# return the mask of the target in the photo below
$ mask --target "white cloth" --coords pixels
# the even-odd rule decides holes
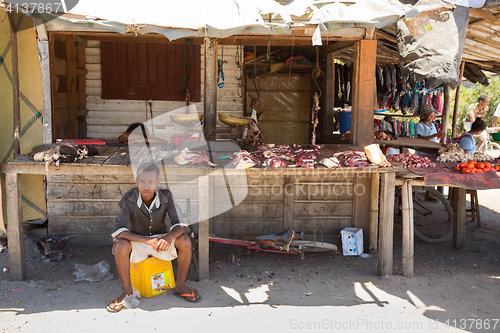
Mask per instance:
[[[392,155],[396,155],[400,153],[400,149],[396,148],[388,147],[386,151],[386,156]]]
[[[470,122],[466,122],[464,125],[465,130],[468,132],[472,129],[471,128],[472,123]]]
[[[131,241],[132,249],[130,256],[130,263],[138,263],[146,259],[151,256],[162,260],[171,261],[177,258],[177,252],[175,246],[175,238],[168,248],[164,251],[157,252],[152,246],[139,242],[135,242]],[[159,238],[164,236],[167,234],[160,234],[158,235],[151,236],[153,239],[154,237]],[[114,256],[115,253],[114,248],[116,241],[114,242],[112,252]]]
[[[500,102],[499,105],[497,107],[495,112],[493,116],[495,117],[499,117],[500,119]]]

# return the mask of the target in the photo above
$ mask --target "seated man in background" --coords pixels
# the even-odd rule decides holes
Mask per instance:
[[[126,192],[119,204],[119,212],[112,235],[115,241],[113,248],[118,274],[123,286],[123,292],[116,300],[109,303],[106,309],[110,312],[118,312],[125,307],[130,308],[138,305],[139,301],[135,297],[130,276],[130,262],[137,263],[151,256],[164,260],[170,261],[177,258],[178,266],[176,285],[176,295],[192,302],[199,300],[200,296],[196,290],[188,288],[185,283],[192,253],[191,240],[185,233],[187,224],[183,223],[179,220],[171,192],[167,189],[159,189],[159,168],[153,163],[139,166],[136,181],[137,187]],[[165,219],[168,215],[172,226],[167,225]]]

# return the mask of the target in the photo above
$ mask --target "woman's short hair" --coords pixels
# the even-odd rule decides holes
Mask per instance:
[[[485,121],[480,117],[477,117],[473,124],[471,126],[471,131],[483,131],[486,129],[487,125]]]

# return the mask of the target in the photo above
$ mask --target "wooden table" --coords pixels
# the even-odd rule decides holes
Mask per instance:
[[[381,145],[386,145],[395,147],[406,148],[411,148],[415,149],[422,148],[427,150],[431,150],[437,152],[438,149],[443,148],[442,144],[418,138],[404,137],[399,137],[395,140],[389,140],[391,141],[383,140],[374,140],[374,143]]]
[[[415,174],[404,168],[400,168],[397,170],[397,177],[394,183],[395,186],[401,186],[402,214],[403,227],[402,240],[402,261],[403,275],[407,277],[413,277],[414,265],[414,229],[412,191],[412,186],[426,186],[423,177]],[[465,247],[466,202],[466,189],[461,187],[454,187],[453,200],[451,204],[454,213],[453,220],[453,244],[455,248]],[[379,254],[379,271],[380,275],[392,275],[393,265],[392,267],[393,249],[392,243],[393,231],[394,211],[387,212],[388,218],[380,220],[380,240],[386,240],[388,244],[384,244],[384,251]],[[386,199],[394,201],[394,191],[390,191],[391,198]],[[387,262],[387,264],[381,264],[381,260]]]
[[[280,188],[286,190],[278,197],[274,197],[275,205],[279,212],[279,224],[275,227],[298,228],[309,223],[318,223],[323,226],[334,222],[341,226],[363,227],[365,231],[365,242],[370,245],[364,248],[373,251],[377,250],[380,192],[380,221],[392,221],[394,202],[395,170],[391,168],[379,168],[375,166],[369,166],[360,172],[357,168],[322,169],[290,168],[270,170],[270,169],[225,170],[223,177],[234,177],[246,176],[249,180],[274,178],[276,184],[264,184],[251,186],[253,191],[264,188],[273,188],[279,183]],[[20,174],[45,174],[45,166],[43,162],[34,162],[29,156],[22,156],[0,166],[0,171],[6,174],[7,194],[7,208],[10,275],[12,279],[21,280],[26,278],[23,240]],[[54,165],[50,165],[49,174],[54,175],[134,175],[127,146],[100,146],[98,156],[86,158],[74,163],[61,164],[60,169],[56,170]],[[208,278],[209,241],[210,215],[212,197],[206,195],[198,195],[198,226],[199,242],[198,246],[199,272],[199,279]],[[319,198],[320,194],[302,197],[286,192],[287,188],[324,185],[329,184],[342,184],[351,188],[362,185],[370,190],[362,196],[354,197],[349,201],[332,198],[323,199]],[[173,170],[177,173],[197,177],[198,193],[207,193],[217,186],[213,169],[202,166],[188,166],[164,165],[164,172]],[[392,223],[381,223],[380,243],[379,273],[383,274],[392,264]],[[353,214],[348,218],[329,214],[313,213],[318,205],[328,206],[337,212],[347,206],[346,214]],[[261,198],[254,196],[247,205],[250,209],[249,213],[261,210],[260,205],[270,205],[266,198]],[[309,208],[313,215],[301,215],[304,207]],[[370,224],[356,225],[367,220]],[[232,218],[231,212],[228,212],[227,220]],[[217,222],[222,214],[212,219]],[[246,220],[246,214],[237,218]],[[379,179],[381,179],[381,187],[379,192]],[[238,207],[240,214],[242,210]]]

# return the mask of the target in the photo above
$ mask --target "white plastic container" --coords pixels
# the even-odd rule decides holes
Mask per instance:
[[[362,229],[358,228],[344,228],[341,232],[342,245],[343,251],[343,256],[356,256],[362,254],[364,249],[363,246],[363,238]]]

